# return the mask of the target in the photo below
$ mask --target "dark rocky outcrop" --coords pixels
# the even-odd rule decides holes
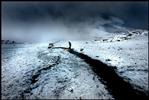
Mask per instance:
[[[13,40],[1,40],[1,44],[22,44]]]

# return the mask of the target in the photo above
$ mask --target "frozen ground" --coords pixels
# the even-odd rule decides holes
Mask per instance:
[[[133,35],[129,36],[127,34],[123,35],[117,35],[104,38],[100,38],[90,41],[72,41],[72,48],[81,53],[86,54],[91,57],[97,59],[101,60],[103,62],[113,66],[116,67],[120,75],[125,76],[130,79],[131,82],[138,86],[140,86],[146,90],[148,90],[148,35],[147,31],[145,31],[140,34],[134,33]],[[68,43],[61,43],[63,44],[59,44],[62,46],[68,45]]]
[[[47,45],[40,44],[34,44],[30,45],[23,45],[25,46],[15,48],[12,52],[12,48],[8,48],[9,45],[3,47],[4,52],[8,49],[11,51],[8,51],[6,55],[3,53],[2,60],[2,98],[8,99],[17,98],[27,98],[25,99],[43,98],[47,99],[48,98],[72,98],[77,99],[82,98],[95,98],[93,99],[102,98],[107,99],[112,98],[112,97],[105,88],[106,88],[98,79],[97,75],[94,74],[88,65],[79,58],[77,58],[73,55],[69,53],[64,50],[58,49],[60,50],[49,50],[47,49]],[[8,53],[13,54],[9,57],[6,57]]]
[[[110,99],[114,98],[108,90],[106,85],[102,81],[101,77],[96,74],[91,68],[92,67],[82,59],[70,53],[65,49],[47,49],[48,43],[43,44],[32,44],[16,45],[14,46],[7,44],[2,45],[2,98],[8,99],[21,98],[32,99],[36,98],[40,99],[43,98],[45,99],[50,98],[62,99],[66,98],[77,99]],[[147,93],[148,89],[148,34],[146,31],[140,33],[135,31],[128,34],[119,35],[119,34],[106,37],[97,37],[93,40],[85,41],[71,41],[72,47],[75,51],[85,54],[94,59],[100,60],[115,69],[116,69],[118,75],[120,76],[130,83],[131,83],[134,88],[138,89]],[[57,43],[56,42],[55,47],[68,47],[68,41],[61,41]]]

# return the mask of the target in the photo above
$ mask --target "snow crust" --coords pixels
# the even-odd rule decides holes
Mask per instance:
[[[9,44],[3,44],[2,47],[2,92],[2,99],[26,98],[27,99],[46,99],[50,98],[57,99],[113,99],[112,95],[108,92],[105,85],[100,81],[100,77],[95,74],[91,69],[89,65],[84,62],[83,60],[68,52],[64,49],[48,49],[48,43],[40,43],[36,44],[20,44],[13,46]],[[78,52],[85,54],[93,58],[93,59],[97,59],[116,69],[118,74],[119,75],[131,83],[135,87],[133,88],[139,89],[143,91],[148,91],[148,31],[140,31],[136,30],[123,34],[114,34],[110,36],[104,37],[94,37],[94,40],[85,41],[71,41],[72,48]],[[53,45],[55,47],[68,47],[68,41],[61,41]]]

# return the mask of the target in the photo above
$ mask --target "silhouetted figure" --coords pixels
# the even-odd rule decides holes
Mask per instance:
[[[69,49],[71,49],[71,42],[69,40]]]

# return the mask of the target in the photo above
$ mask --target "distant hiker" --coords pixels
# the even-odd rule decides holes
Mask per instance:
[[[69,40],[69,49],[71,49],[71,42]]]
[[[51,48],[55,45],[53,43],[49,43],[48,49],[49,48]]]

